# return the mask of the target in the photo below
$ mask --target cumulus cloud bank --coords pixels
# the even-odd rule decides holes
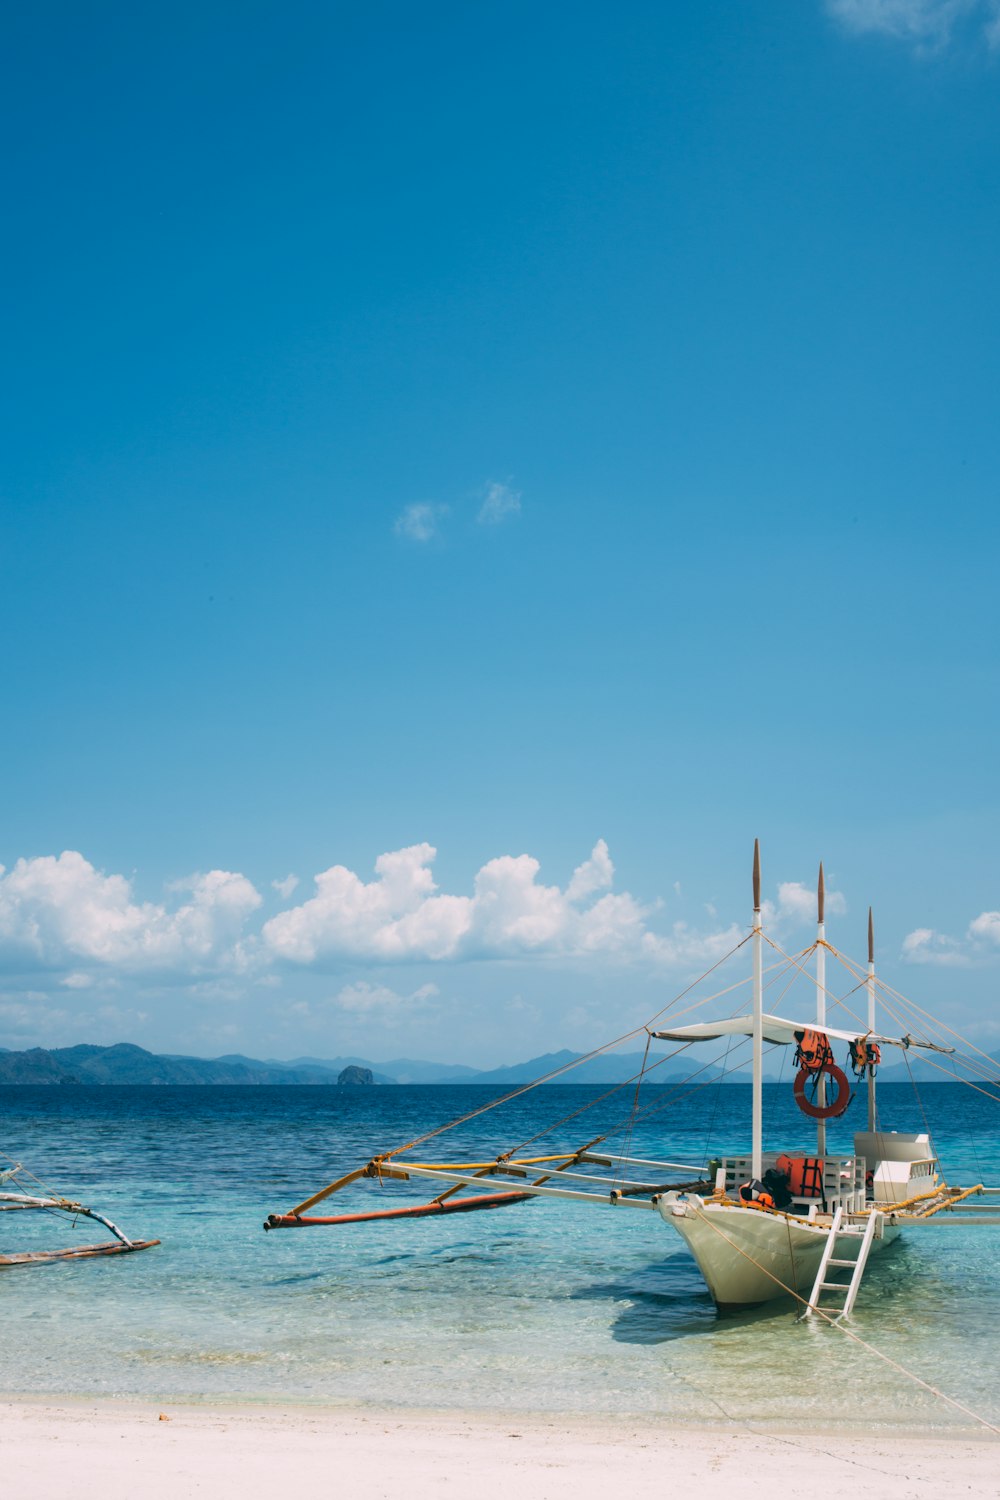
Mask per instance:
[[[170,911],[165,904],[134,901],[130,882],[123,875],[99,873],[79,852],[67,851],[59,855],[19,860],[8,873],[0,866],[0,956],[6,967],[32,966],[44,969],[75,968],[88,963],[132,971],[173,969],[180,966],[194,973],[226,963],[238,967],[244,956],[239,945],[244,922],[261,905],[261,896],[245,876],[217,869],[172,886],[173,892],[188,897]],[[78,973],[66,978],[70,987],[82,987],[86,977]]]
[[[435,848],[427,842],[383,853],[369,879],[338,863],[316,875],[311,893],[261,922],[263,897],[243,874],[213,869],[169,886],[163,901],[138,900],[129,878],[100,871],[76,851],[21,860],[7,873],[0,866],[0,965],[10,973],[49,973],[64,995],[131,978],[191,984],[203,996],[218,992],[232,1000],[246,983],[277,986],[282,970],[496,961],[629,963],[656,970],[695,968],[712,962],[739,941],[743,928],[722,925],[712,910],[708,929],[663,921],[660,902],[644,903],[628,892],[614,890],[615,868],[606,842],[600,839],[563,885],[542,880],[539,861],[527,853],[497,856],[483,864],[464,893],[442,892],[434,878]],[[815,894],[798,882],[784,882],[766,918],[780,928],[813,920]],[[905,955],[911,962],[953,962],[951,940],[919,932],[908,939]],[[986,912],[970,925],[967,944],[1000,953],[1000,914]],[[345,990],[339,1008],[358,1011],[386,1008],[388,991]],[[292,901],[299,881],[292,876],[270,882],[277,897]],[[845,910],[843,896],[831,890],[826,899],[832,912]]]
[[[539,881],[540,863],[530,855],[500,856],[486,863],[476,874],[471,895],[451,895],[440,892],[431,873],[436,850],[427,842],[380,856],[375,865],[375,879],[367,882],[341,864],[317,875],[314,895],[303,903],[268,920],[261,931],[262,944],[279,958],[294,964],[311,964],[343,959],[376,962],[483,960],[598,954],[650,958],[661,963],[715,954],[719,935],[698,935],[676,925],[671,937],[662,938],[647,930],[648,910],[627,893],[611,893],[614,869],[605,841],[599,840],[588,859],[576,868],[565,890]]]

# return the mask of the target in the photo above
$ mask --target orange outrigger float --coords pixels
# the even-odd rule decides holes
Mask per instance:
[[[358,1223],[384,1219],[414,1218],[500,1207],[527,1200],[531,1194],[512,1191],[480,1196],[474,1199],[459,1199],[445,1203],[439,1199],[423,1204],[400,1208],[334,1216],[303,1216],[293,1211],[287,1215],[270,1215],[264,1226],[265,1230],[281,1228],[314,1227]]]

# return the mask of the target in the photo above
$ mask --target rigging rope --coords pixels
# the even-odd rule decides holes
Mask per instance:
[[[670,1010],[699,984],[736,954],[750,939],[753,933],[749,933],[713,965],[672,999],[667,1005],[653,1015],[645,1025],[635,1027],[611,1041],[582,1055],[538,1078],[528,1082],[478,1108],[423,1134],[396,1148],[379,1154],[373,1161],[379,1162],[402,1154],[414,1148],[526,1093],[537,1087],[550,1082],[584,1063],[610,1051],[643,1032],[648,1032],[654,1022]],[[692,1009],[707,1002],[708,998],[699,1002]]]
[[[639,1072],[621,1083],[614,1085],[596,1098],[585,1103],[504,1152],[503,1157],[514,1155],[528,1146],[552,1133],[565,1124],[585,1113],[642,1078],[642,1068]],[[634,1119],[644,1119],[661,1112],[713,1083],[714,1079],[708,1079],[694,1088],[679,1094],[672,1089],[666,1099],[646,1106],[643,1110],[637,1110],[633,1104]],[[731,992],[746,983],[744,979],[700,1000],[678,1013],[678,1017],[686,1014]],[[647,1075],[657,1068],[670,1061],[696,1043],[690,1040],[661,1058],[645,1069]],[[604,1132],[597,1140],[603,1141],[614,1137],[626,1129],[633,1118],[632,1114]],[[689,1083],[709,1068],[716,1065],[717,1059],[713,1057],[681,1082]],[[778,964],[773,967],[778,971],[769,979],[765,988],[778,984],[788,964]],[[738,1052],[749,1043],[745,1040],[737,1044],[734,1051]],[[730,1056],[728,1045],[724,1061]]]

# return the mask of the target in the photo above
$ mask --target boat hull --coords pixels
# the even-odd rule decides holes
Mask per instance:
[[[662,1218],[684,1238],[720,1312],[734,1312],[795,1294],[809,1297],[829,1233],[829,1223],[764,1212],[734,1204],[712,1203],[692,1196],[660,1203]],[[855,1260],[861,1245],[860,1236],[839,1236],[836,1253],[838,1259]],[[881,1235],[872,1240],[872,1253],[879,1251],[899,1235],[898,1227],[884,1220]]]

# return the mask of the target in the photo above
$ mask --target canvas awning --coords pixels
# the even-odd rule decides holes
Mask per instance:
[[[774,1045],[794,1045],[797,1041],[796,1033],[809,1029],[821,1031],[830,1039],[851,1042],[864,1034],[870,1042],[907,1049],[913,1047],[937,1051],[952,1051],[911,1037],[895,1038],[873,1033],[867,1034],[858,1029],[849,1031],[835,1028],[815,1020],[795,1021],[765,1013],[762,1018],[763,1040]],[[657,1030],[650,1033],[653,1038],[687,1042],[708,1041],[730,1036],[752,1036],[754,1027],[753,1015],[745,1015],[709,1022],[695,1023],[667,1030]]]

